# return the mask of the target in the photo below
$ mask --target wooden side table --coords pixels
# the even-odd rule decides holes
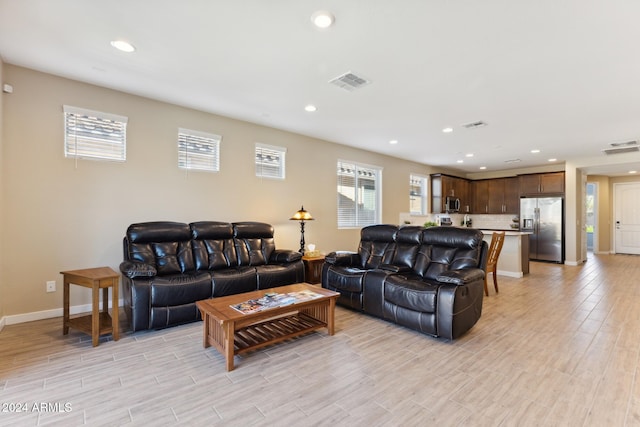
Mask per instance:
[[[322,272],[322,268],[325,260],[325,256],[319,256],[313,257],[303,256],[302,258],[305,268],[305,282],[312,284],[316,284],[321,283]]]
[[[108,267],[86,269],[67,271],[62,272],[64,284],[63,309],[63,334],[67,335],[70,327],[86,332],[92,336],[92,343],[95,348],[99,344],[99,335],[111,333],[114,341],[119,340],[119,331],[118,314],[119,308],[118,295],[119,273]],[[69,287],[70,283],[92,289],[92,313],[88,315],[70,318],[69,305]],[[112,287],[112,317],[108,311],[108,287]],[[99,289],[103,289],[103,311],[99,311]]]

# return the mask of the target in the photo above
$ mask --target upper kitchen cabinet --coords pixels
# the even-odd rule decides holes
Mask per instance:
[[[516,177],[512,177],[508,178],[504,178],[504,197],[503,202],[505,207],[504,209],[504,213],[511,214],[518,214],[520,208],[519,179]]]
[[[442,174],[431,174],[431,181],[432,207],[432,213],[453,212],[456,205],[458,205],[458,212],[463,213],[470,212],[469,187],[469,181],[465,179]],[[446,204],[449,200],[449,206]],[[459,203],[455,202],[457,199]]]
[[[565,172],[554,172],[552,173],[542,173],[538,174],[518,175],[519,183],[520,195],[558,194],[564,193],[565,189],[564,185],[565,181]]]
[[[472,213],[479,214],[517,214],[519,209],[519,202],[518,177],[511,177],[509,178],[501,178],[473,181],[471,184],[473,203],[473,208]]]
[[[475,181],[471,181],[470,186],[470,191],[472,202],[472,208],[471,213],[478,214],[484,214],[488,213],[489,205],[489,180],[479,180]]]

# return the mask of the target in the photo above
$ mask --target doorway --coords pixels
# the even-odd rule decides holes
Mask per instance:
[[[586,205],[585,207],[586,213],[585,225],[587,241],[587,252],[597,252],[596,242],[598,242],[597,235],[597,183],[586,183],[586,195],[585,199]]]
[[[640,183],[635,182],[631,183],[614,183],[614,241],[615,253],[636,254],[640,254],[640,208]]]

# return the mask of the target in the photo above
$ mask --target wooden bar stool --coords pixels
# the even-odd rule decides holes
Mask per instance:
[[[488,257],[484,281],[484,285],[485,295],[488,296],[489,295],[488,291],[487,280],[488,273],[493,273],[493,278],[494,286],[496,293],[498,293],[497,272],[497,266],[498,258],[500,254],[504,241],[505,237],[505,232],[494,232],[491,241],[488,253]]]

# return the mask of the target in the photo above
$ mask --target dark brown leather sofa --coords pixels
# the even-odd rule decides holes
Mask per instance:
[[[424,228],[416,226],[374,225],[362,229],[358,252],[332,252],[326,256],[322,274],[322,287],[341,293],[338,304],[390,321],[433,336],[455,339],[470,329],[481,316],[482,309],[487,247],[480,230],[451,227],[438,227]]]
[[[274,232],[272,225],[256,222],[241,222],[233,223],[205,221],[188,224],[175,222],[149,222],[129,225],[123,241],[124,261],[119,265],[122,274],[124,297],[124,308],[133,331],[162,328],[201,319],[195,302],[199,300],[285,285],[304,281],[304,266],[299,252],[276,249],[273,236]]]

